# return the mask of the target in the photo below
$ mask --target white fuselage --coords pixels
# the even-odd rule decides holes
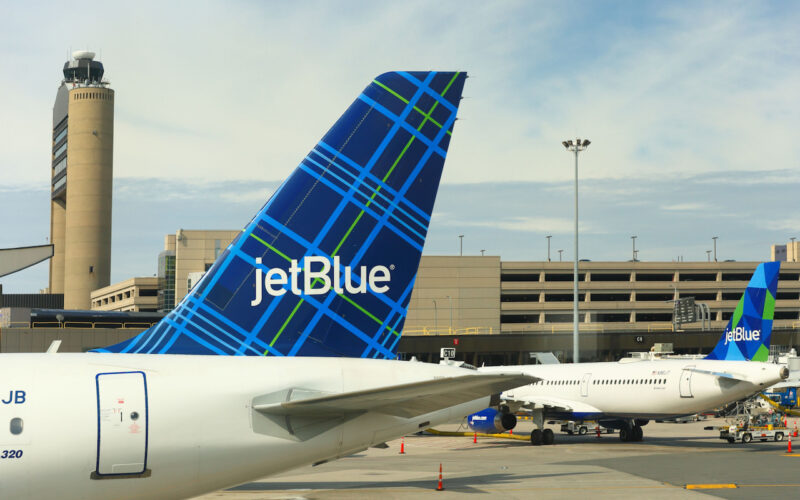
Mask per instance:
[[[756,362],[691,359],[663,359],[659,360],[627,360],[620,362],[514,366],[513,370],[541,378],[539,382],[506,391],[501,396],[505,401],[522,403],[549,400],[575,402],[574,418],[633,418],[648,419],[691,414],[710,409],[741,399],[768,387],[783,379],[780,365]],[[738,380],[690,370],[692,369],[736,375],[743,380]],[[486,367],[478,370],[488,372],[513,369],[508,367]],[[583,405],[599,410],[599,414],[580,410]]]
[[[466,369],[421,363],[363,359],[101,354],[0,354],[0,457],[0,498],[162,499],[191,497],[292,468],[345,456],[397,437],[480,410],[488,405],[488,397],[410,419],[368,412],[304,440],[275,435],[264,428],[262,416],[252,408],[254,398],[292,388],[328,393],[340,393],[462,375]],[[114,475],[136,470],[138,466],[147,470],[137,477]]]

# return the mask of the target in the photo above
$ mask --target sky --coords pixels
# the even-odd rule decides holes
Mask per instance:
[[[243,227],[271,193],[375,75],[391,70],[463,70],[469,73],[425,250],[426,254],[456,254],[464,233],[464,253],[500,255],[504,260],[546,259],[546,235],[552,235],[552,257],[572,260],[574,158],[560,145],[565,138],[589,138],[593,143],[580,157],[580,258],[627,261],[631,256],[631,236],[636,234],[640,260],[705,260],[717,235],[719,259],[768,260],[770,246],[800,235],[796,193],[800,192],[800,143],[791,134],[800,128],[800,7],[790,2],[553,2],[472,1],[405,2],[136,2],[135,7],[125,4],[14,2],[0,0],[0,56],[8,76],[0,81],[0,248],[42,244],[49,235],[49,147],[53,100],[71,50],[95,50],[116,93],[112,281],[154,274],[164,234],[184,229],[234,229]],[[6,293],[35,292],[47,285],[46,262],[0,280]]]

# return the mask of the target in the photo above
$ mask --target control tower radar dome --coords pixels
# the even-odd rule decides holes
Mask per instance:
[[[76,60],[86,59],[91,60],[93,60],[95,56],[95,53],[90,51],[84,50],[77,50],[79,51],[74,51],[72,54],[72,58]]]
[[[85,84],[101,84],[104,71],[103,64],[99,61],[94,60],[95,53],[87,50],[79,50],[72,53],[72,60],[68,61],[64,64],[63,72],[65,81],[69,82]]]

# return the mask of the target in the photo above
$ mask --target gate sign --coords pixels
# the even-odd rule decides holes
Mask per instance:
[[[684,297],[686,298],[681,298],[674,301],[673,322],[679,326],[684,323],[692,323],[697,321],[694,297]]]
[[[456,349],[452,347],[445,347],[440,349],[440,358],[445,359],[451,359],[455,357]]]

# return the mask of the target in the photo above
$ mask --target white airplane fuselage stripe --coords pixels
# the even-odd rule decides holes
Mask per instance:
[[[0,360],[0,451],[13,451],[14,458],[0,459],[0,498],[120,499],[135,498],[185,498],[227,487],[292,468],[352,454],[373,445],[480,410],[488,405],[488,397],[409,419],[368,412],[304,440],[264,434],[262,415],[252,409],[253,398],[295,387],[334,394],[466,374],[464,369],[422,363],[338,358],[269,358],[210,356],[96,354],[2,354]],[[108,451],[98,444],[98,427],[121,433],[118,438],[132,443],[131,464],[116,465],[118,471],[141,470],[143,455],[141,432],[146,432],[146,477],[91,479],[98,463],[98,449]],[[134,400],[143,396],[106,383],[110,376],[97,377],[98,373],[143,372],[146,378],[147,406],[144,412]],[[11,434],[9,422],[17,417],[24,422],[22,434]],[[98,409],[98,382],[105,401],[101,405],[119,407]],[[126,383],[141,384],[141,375],[128,376]],[[130,420],[136,410],[138,420]]]
[[[698,359],[663,359],[626,362],[618,362],[490,367],[478,369],[486,372],[514,370],[544,379],[541,382],[508,390],[502,394],[503,399],[522,403],[551,398],[593,407],[600,411],[603,416],[624,418],[628,417],[651,418],[691,414],[710,409],[743,398],[766,388],[782,379],[779,365],[766,363],[739,361],[722,361]],[[683,371],[691,367],[707,371],[733,374],[746,380],[736,380],[705,373]],[[588,373],[589,377],[584,387],[581,382]]]

